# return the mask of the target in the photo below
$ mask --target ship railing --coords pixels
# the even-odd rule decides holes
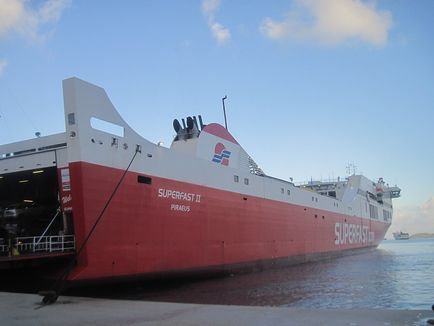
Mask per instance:
[[[312,180],[299,182],[295,182],[295,185],[299,187],[304,186],[315,186],[319,185],[339,183],[347,180],[347,178],[337,177],[339,178],[332,178],[324,179],[322,178],[318,180]]]
[[[9,246],[4,244],[0,244],[0,253],[3,253],[8,252],[9,248]],[[0,243],[3,243],[4,241],[4,239],[0,239]]]
[[[47,253],[71,251],[75,249],[75,239],[74,235],[58,235],[54,236],[47,236],[39,237],[41,236],[27,237],[17,237],[15,243],[15,248],[21,253],[30,253],[43,252]]]

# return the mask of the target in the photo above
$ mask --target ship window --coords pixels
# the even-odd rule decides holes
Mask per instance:
[[[290,195],[290,190],[288,188],[287,193],[287,195]]]
[[[57,144],[51,145],[40,147],[39,146],[38,151],[48,150],[62,147],[66,147],[67,145],[67,143],[61,143]]]
[[[245,185],[249,185],[249,179],[248,178],[244,178],[244,183]]]
[[[332,197],[336,198],[336,191],[329,191],[328,194],[331,198]]]
[[[238,184],[239,180],[239,176],[238,175],[234,175],[234,182],[237,182]]]
[[[312,195],[312,201],[314,201],[314,197]]]
[[[69,113],[67,116],[68,121],[68,125],[74,125],[75,123],[75,117],[74,113]]]
[[[152,182],[152,178],[146,176],[138,175],[137,180],[138,183],[151,184]]]
[[[315,198],[315,201],[318,202],[318,198]]]
[[[387,221],[391,220],[391,213],[389,211],[385,210],[383,210],[383,218],[386,222]]]
[[[284,188],[281,188],[281,193],[284,194]]]
[[[371,204],[369,205],[370,213],[370,217],[376,219],[378,219],[378,208],[375,206]]]

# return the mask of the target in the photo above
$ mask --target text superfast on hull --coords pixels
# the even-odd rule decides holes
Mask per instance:
[[[281,259],[287,261],[301,261],[379,245],[392,221],[392,199],[400,196],[400,188],[386,186],[382,179],[375,183],[360,175],[352,175],[345,179],[326,182],[311,182],[298,186],[290,182],[267,176],[227,130],[216,122],[204,126],[201,116],[173,121],[177,134],[169,149],[147,141],[132,130],[117,112],[103,89],[75,78],[63,81],[65,112],[66,132],[1,146],[1,176],[0,183],[2,212],[10,206],[32,201],[35,207],[44,203],[52,208],[52,216],[60,205],[59,222],[50,227],[49,234],[73,236],[75,248],[79,248],[93,226],[127,168],[125,176],[69,275],[69,280],[89,280],[180,271],[196,271],[210,269],[228,269]],[[39,237],[45,229],[51,218],[39,218],[40,225],[31,229],[24,224],[14,228],[14,239],[22,236]],[[41,192],[39,178],[49,172],[52,176],[44,182],[45,190]],[[34,232],[19,234],[22,229]],[[26,212],[31,215],[33,207],[29,207]],[[26,221],[37,221],[29,215]]]

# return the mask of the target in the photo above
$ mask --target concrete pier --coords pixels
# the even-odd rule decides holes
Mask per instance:
[[[429,310],[333,310],[299,309],[279,307],[259,307],[164,303],[137,301],[98,299],[75,297],[60,297],[55,304],[41,307],[41,297],[31,294],[24,294],[0,292],[0,325],[7,325],[118,325],[223,325],[316,325],[348,325],[352,326],[367,325],[428,325],[427,320],[434,317],[434,312]]]

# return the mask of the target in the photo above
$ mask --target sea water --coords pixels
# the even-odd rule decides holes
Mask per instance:
[[[220,277],[210,279],[154,282],[144,282],[113,287],[109,292],[92,289],[96,292],[82,294],[122,299],[212,304],[268,306],[277,306],[303,308],[335,308],[356,309],[360,308],[381,309],[430,309],[434,302],[434,239],[422,239],[418,240],[384,240],[378,248],[364,253],[317,262],[257,272]]]

